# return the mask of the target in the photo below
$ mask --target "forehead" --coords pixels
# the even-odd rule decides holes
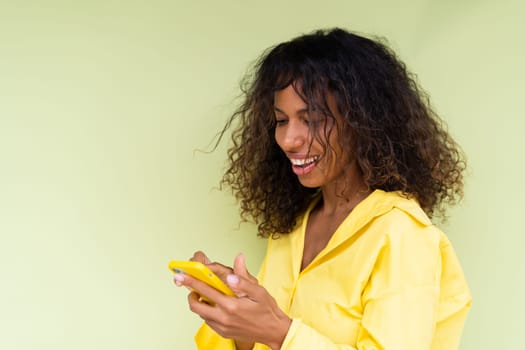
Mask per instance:
[[[333,93],[325,89],[316,93],[306,95],[299,84],[291,84],[286,87],[275,91],[274,94],[274,107],[281,109],[316,111],[336,118],[341,115],[338,106],[336,98]]]
[[[285,88],[274,92],[274,106],[280,109],[304,109],[308,107],[308,103],[305,100],[300,94],[300,93],[294,85],[290,85]]]

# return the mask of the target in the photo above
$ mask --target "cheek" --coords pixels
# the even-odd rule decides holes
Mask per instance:
[[[329,140],[327,144],[327,165],[333,170],[337,171],[345,167],[349,163],[352,158],[348,151],[344,146],[340,144],[340,140],[336,132],[335,134],[330,135]]]

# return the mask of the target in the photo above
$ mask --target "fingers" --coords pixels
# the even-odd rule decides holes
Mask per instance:
[[[200,251],[196,251],[190,260],[191,261],[196,261],[200,262],[204,264],[210,264],[212,261],[208,258],[204,252]]]
[[[213,287],[191,276],[192,275],[178,273],[174,275],[174,280],[177,286],[184,286],[197,293],[200,297],[213,303],[223,302],[227,296]]]
[[[201,303],[201,297],[197,292],[193,291],[191,291],[188,295],[188,303],[189,303],[191,307],[191,305],[197,303]]]
[[[200,262],[204,264],[213,272],[224,282],[226,281],[226,276],[232,273],[233,269],[227,266],[217,262],[213,262],[208,258],[204,252],[200,251],[196,251],[193,256],[188,260]]]
[[[193,291],[188,294],[188,302],[190,310],[206,321],[209,317],[210,313],[213,313],[213,306],[203,301],[201,295],[194,291]]]
[[[194,290],[188,294],[188,302],[190,310],[202,318],[207,324],[215,324],[214,330],[215,329],[222,325],[221,319],[224,319],[225,315],[225,310],[235,310],[234,303],[237,298],[228,297],[210,287],[212,289],[206,292]],[[189,286],[194,286],[191,288],[200,288],[201,281],[195,280],[190,282],[191,276],[187,280],[187,276],[183,276],[186,280],[182,282]],[[215,295],[216,292],[219,295]]]
[[[257,280],[253,278],[249,279],[248,278],[244,278],[235,274],[231,274],[227,276],[226,281],[231,290],[240,298],[244,298],[245,297],[258,302],[264,299],[268,294],[265,289],[258,284]]]
[[[238,297],[249,297],[255,299],[260,290],[257,279],[249,273],[246,264],[246,259],[243,253],[236,256],[233,269],[218,262],[211,262],[204,252],[200,251],[196,251],[190,260],[200,262],[206,264],[208,268],[212,271],[235,292]],[[175,276],[176,285],[182,286],[183,285],[196,291],[204,297],[216,303],[218,301],[213,299],[213,295],[217,295],[215,290],[206,284],[189,277],[184,284],[182,281],[186,276]],[[211,298],[209,295],[210,291],[212,294]]]
[[[249,274],[247,270],[245,256],[241,253],[236,256],[236,257],[234,261],[234,267],[233,269],[235,274],[246,278]]]
[[[257,279],[248,272],[246,265],[246,260],[244,254],[240,253],[241,254],[237,255],[234,261],[234,265],[233,272],[240,277],[244,278],[252,282],[257,283],[258,283]]]
[[[227,274],[228,275],[233,273],[233,269],[220,263],[214,262],[215,263],[208,264],[207,267],[213,272],[224,282],[226,281]]]

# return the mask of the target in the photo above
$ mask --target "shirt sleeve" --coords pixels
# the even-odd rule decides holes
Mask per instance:
[[[281,347],[281,350],[300,350],[298,349],[307,350],[355,350],[358,349],[350,345],[340,344],[334,344],[331,340],[303,322],[300,318],[294,318],[286,337]],[[373,348],[362,348],[365,349],[375,349]]]
[[[234,341],[231,339],[227,339],[222,337],[218,334],[205,323],[203,323],[196,334],[194,338],[197,350],[212,350],[210,349],[219,350],[235,350],[236,348]]]
[[[212,329],[204,322],[195,336],[195,342],[198,350],[235,350],[236,348],[234,341],[235,340],[223,338]],[[272,350],[264,344],[257,343],[253,346],[253,350]]]
[[[391,234],[385,236],[385,241],[376,261],[371,277],[363,293],[362,298],[364,309],[360,332],[357,339],[358,348],[367,349],[388,349],[421,350],[430,349],[436,326],[440,292],[440,283],[442,267],[442,262],[440,248],[440,232],[433,225],[423,229],[416,229],[409,227],[402,231]]]

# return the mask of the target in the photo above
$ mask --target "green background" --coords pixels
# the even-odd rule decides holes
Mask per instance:
[[[235,105],[239,81],[249,64],[268,46],[317,28],[339,26],[356,31],[386,37],[432,97],[432,101],[469,157],[466,197],[460,206],[450,211],[450,220],[443,226],[455,246],[472,289],[474,304],[466,325],[461,350],[522,348],[521,325],[525,323],[523,237],[523,152],[525,60],[525,5],[519,1],[430,0],[318,1],[63,1],[2,1],[0,7],[0,349],[192,349],[192,336],[201,321],[186,309],[186,290],[176,288],[166,267],[168,260],[189,258],[194,250],[203,249],[214,259],[230,264],[237,252],[245,252],[251,271],[256,272],[263,254],[265,242],[256,238],[253,225],[239,223],[236,206],[230,195],[217,190],[227,144],[208,154],[194,151],[207,148]]]

